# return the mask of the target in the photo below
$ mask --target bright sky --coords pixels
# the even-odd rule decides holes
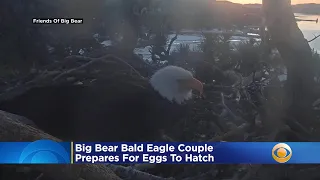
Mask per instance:
[[[309,3],[319,3],[320,5],[320,0],[291,0],[292,4],[296,4]],[[261,5],[261,0],[228,0],[235,3],[249,4],[247,3],[260,3]]]

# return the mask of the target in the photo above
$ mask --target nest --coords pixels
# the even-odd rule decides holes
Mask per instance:
[[[97,80],[102,81],[110,81],[114,80],[119,81],[124,81],[139,85],[142,85],[146,83],[147,79],[140,74],[135,68],[125,61],[115,56],[111,55],[107,55],[99,58],[92,58],[80,56],[71,56],[67,57],[62,61],[56,62],[47,66],[37,70],[28,76],[11,80],[3,87],[1,87],[2,91],[2,94],[0,94],[0,101],[2,100],[9,99],[18,95],[33,87],[38,86],[69,84],[76,84],[89,85]]]
[[[166,133],[170,141],[194,141],[203,142],[226,141],[276,141],[279,136],[290,129],[287,125],[274,122],[265,122],[261,116],[261,109],[265,112],[267,108],[262,108],[257,103],[253,101],[254,97],[262,103],[265,99],[262,94],[256,93],[250,95],[248,91],[254,82],[245,83],[245,78],[240,77],[241,81],[231,86],[209,85],[205,86],[206,98],[196,98],[190,107],[187,118],[177,121]],[[275,168],[258,165],[159,165],[147,168],[140,165],[131,166],[105,165],[90,165],[79,167],[70,165],[53,168],[50,166],[29,166],[26,170],[24,166],[7,166],[2,168],[2,172],[3,177],[19,180],[32,179],[57,179],[56,174],[61,174],[58,179],[77,179],[81,178],[93,180],[96,179],[119,179],[114,174],[109,172],[110,168],[118,176],[125,179],[166,179],[161,177],[187,180],[222,179],[244,180],[260,178],[267,175],[271,168],[273,172]],[[17,96],[32,87],[56,84],[77,84],[88,85],[100,81],[122,81],[140,86],[145,86],[148,82],[148,78],[141,75],[136,66],[131,64],[120,58],[113,55],[106,55],[99,58],[92,58],[80,56],[72,56],[68,57],[63,61],[57,62],[36,71],[28,76],[10,81],[2,90],[0,97],[0,101]],[[38,130],[33,129],[18,122],[11,124],[11,128],[16,128],[14,135],[10,140],[22,140],[29,141],[45,137],[51,139],[56,139]],[[8,114],[3,112],[2,124],[10,124],[15,117],[8,118]],[[26,132],[31,133],[30,138],[21,139],[20,135],[23,130],[24,135]],[[12,130],[5,127],[2,132],[9,131],[12,136]],[[292,178],[301,177],[301,174],[296,173]],[[99,172],[101,175],[93,175],[92,172]],[[67,169],[66,172],[60,173],[61,169]],[[289,168],[285,168],[285,171],[293,171]],[[9,137],[3,136],[4,141]],[[272,130],[268,129],[271,123]]]

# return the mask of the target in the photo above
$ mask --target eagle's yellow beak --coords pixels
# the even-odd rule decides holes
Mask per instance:
[[[191,89],[196,90],[200,93],[201,96],[203,93],[203,83],[198,80],[199,79],[193,78],[191,79],[183,80],[179,80],[179,83],[181,90],[187,89]]]
[[[203,93],[203,83],[198,80],[199,79],[193,78],[189,81],[189,87],[192,89],[197,90],[200,94],[201,96]]]

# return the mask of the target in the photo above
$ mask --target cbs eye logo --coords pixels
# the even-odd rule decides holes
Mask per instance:
[[[52,163],[50,164],[59,163],[70,163],[70,155],[63,146],[56,142],[49,140],[41,140],[30,143],[26,146],[21,153],[19,159],[19,163],[28,164],[32,164],[30,163],[37,164],[41,164]]]
[[[272,152],[272,156],[275,161],[279,163],[285,163],[290,160],[292,155],[292,151],[290,147],[290,146],[286,145],[288,144],[282,143],[278,143],[280,144],[277,144],[273,147]]]

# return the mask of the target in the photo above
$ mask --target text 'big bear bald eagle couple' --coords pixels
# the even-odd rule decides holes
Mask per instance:
[[[198,80],[193,77],[192,73],[182,68],[174,66],[167,66],[154,73],[145,87],[135,85],[123,82],[101,82],[86,86],[84,85],[56,85],[40,87],[35,87],[12,99],[5,101],[0,104],[0,109],[15,114],[25,117],[33,121],[38,128],[56,137],[66,141],[70,140],[77,141],[128,141],[153,141],[158,138],[160,134],[160,130],[172,125],[173,122],[178,120],[186,114],[184,106],[184,102],[192,98],[192,90],[196,90],[201,94],[203,90],[203,84]]]

